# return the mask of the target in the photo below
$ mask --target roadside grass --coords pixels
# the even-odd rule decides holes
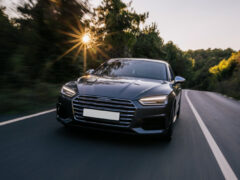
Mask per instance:
[[[22,114],[38,112],[42,110],[51,109],[49,108],[54,108],[57,101],[57,99],[61,86],[62,85],[57,84],[41,83],[37,83],[31,87],[25,88],[9,88],[1,89],[0,92],[0,114],[3,115]]]
[[[214,90],[215,91],[225,95],[233,98],[237,100],[240,100],[240,79],[236,78],[234,79],[230,80],[232,81],[226,81],[228,80],[220,82],[216,85],[216,86]],[[239,74],[240,76],[240,73]]]

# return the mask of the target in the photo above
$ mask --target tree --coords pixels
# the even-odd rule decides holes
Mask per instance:
[[[171,65],[176,75],[180,75],[186,78],[186,79],[190,80],[192,74],[192,70],[194,63],[193,59],[191,58],[174,44],[172,41],[170,41],[164,45],[163,49],[166,55],[165,55],[164,59],[168,61]],[[190,83],[189,81],[187,82]]]
[[[211,90],[217,91],[221,93],[226,94],[232,97],[238,98],[239,100],[240,96],[240,50],[239,52],[233,53],[232,54],[228,59],[224,59],[221,61],[216,65],[209,68],[209,72],[212,74],[209,77],[211,81]]]
[[[162,59],[164,56],[165,55],[163,51],[163,41],[161,37],[160,38],[160,33],[158,29],[157,30],[157,25],[153,23],[152,25],[146,27],[137,34],[136,39],[136,43],[134,44],[133,51],[133,56],[136,57],[149,58],[158,59]]]
[[[108,56],[113,58],[116,57],[124,57],[131,56],[131,52],[134,45],[136,41],[136,33],[138,33],[140,28],[139,29],[140,24],[144,22],[148,15],[147,13],[139,14],[132,10],[129,10],[130,6],[124,3],[120,0],[103,0],[101,5],[97,8],[95,10],[99,31],[105,34],[104,44],[106,45],[105,51],[107,52]]]
[[[0,7],[0,40],[1,38],[0,45],[0,55],[1,63],[0,80],[3,81],[8,81],[10,80],[12,76],[12,72],[14,64],[12,63],[15,63],[11,61],[11,58],[14,53],[18,43],[18,33],[17,29],[13,24],[8,18],[8,17],[4,12],[5,8],[4,7]]]
[[[88,9],[85,4],[80,1],[74,0],[39,0],[36,2],[31,0],[22,7],[17,7],[22,16],[15,21],[20,25],[21,40],[21,54],[24,54],[24,64],[26,68],[29,79],[45,79],[48,81],[61,82],[71,78],[75,74],[79,74],[79,68],[76,64],[72,62],[73,56],[69,55],[58,61],[58,57],[68,49],[70,45],[65,43],[68,39],[65,35],[59,32],[70,31],[72,27],[77,27],[78,22],[82,24],[84,14],[88,12]]]
[[[232,53],[231,57],[230,57],[226,60],[225,58],[216,65],[210,68],[209,67],[209,72],[214,75],[218,77],[219,80],[226,78],[227,78],[231,77],[236,67],[237,68],[239,64],[240,66],[240,51],[236,53]]]
[[[203,50],[205,49],[193,50],[188,50],[186,53],[189,57],[195,60],[195,65],[193,68],[194,73],[193,74],[190,79],[191,83],[190,82],[190,87],[197,89],[206,90],[214,90],[215,88],[214,83],[216,83],[214,79],[212,77],[209,71],[209,68],[219,63],[222,59],[226,59],[229,58],[234,51],[229,48],[224,50],[220,49],[209,49]]]

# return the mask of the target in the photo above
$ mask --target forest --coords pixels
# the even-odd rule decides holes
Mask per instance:
[[[1,63],[0,80],[1,84],[0,93],[1,104],[0,113],[4,114],[10,113],[36,111],[54,106],[61,87],[66,82],[70,80],[76,79],[84,73],[83,63],[85,59],[87,63],[87,69],[95,68],[102,63],[111,58],[122,57],[150,58],[168,61],[177,75],[184,76],[187,80],[183,88],[218,92],[235,98],[240,99],[240,51],[234,50],[230,48],[226,49],[204,49],[183,51],[172,41],[167,42],[160,36],[161,28],[157,26],[154,22],[150,25],[146,25],[146,21],[150,13],[137,13],[131,5],[131,3],[127,4],[120,0],[102,0],[101,4],[97,7],[92,8],[88,1],[72,0],[29,0],[17,5],[16,9],[17,17],[11,18],[7,12],[4,4],[0,4],[0,55]],[[87,45],[79,41],[86,32],[91,38],[91,42]]]

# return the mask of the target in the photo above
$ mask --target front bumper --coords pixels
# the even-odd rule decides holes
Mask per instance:
[[[135,108],[134,116],[131,122],[127,127],[119,123],[111,123],[110,121],[106,120],[86,118],[80,119],[82,120],[77,119],[74,113],[73,99],[61,95],[57,104],[57,120],[64,124],[64,125],[73,126],[103,131],[116,132],[131,134],[149,135],[160,134],[165,134],[167,131],[170,124],[170,120],[169,120],[171,109],[170,103],[165,106],[143,106],[137,101],[130,101],[134,104]]]

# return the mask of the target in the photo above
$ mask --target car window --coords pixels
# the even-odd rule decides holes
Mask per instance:
[[[107,76],[114,77],[119,77],[123,76],[128,77],[145,78],[161,80],[167,80],[167,68],[165,63],[148,61],[140,60],[111,60],[102,65],[96,70],[94,74],[97,75]]]

